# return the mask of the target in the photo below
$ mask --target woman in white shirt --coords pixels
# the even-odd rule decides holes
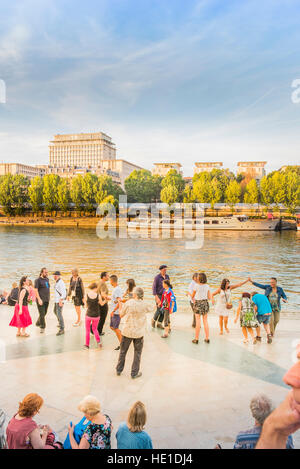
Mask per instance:
[[[205,334],[205,343],[210,343],[209,336],[209,328],[208,324],[207,315],[209,311],[209,302],[212,298],[209,285],[207,283],[207,278],[205,273],[200,273],[197,279],[192,296],[194,307],[194,311],[196,318],[196,323],[195,338],[192,342],[195,344],[199,344],[199,337],[201,325],[201,316],[202,316]]]
[[[199,275],[198,273],[194,273],[192,277],[192,280],[189,286],[188,290],[187,295],[189,299],[190,303],[193,313],[193,320],[192,327],[195,328],[196,326],[196,317],[194,311],[193,293],[195,289],[197,282],[196,282]]]

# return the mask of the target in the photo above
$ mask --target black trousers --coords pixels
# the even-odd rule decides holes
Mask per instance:
[[[40,329],[45,329],[46,327],[45,317],[47,313],[49,305],[49,302],[43,302],[42,306],[37,303],[38,313],[39,311],[39,317],[36,323],[36,326],[42,328]]]
[[[118,363],[116,369],[119,374],[123,371],[125,364],[126,356],[131,343],[133,341],[134,349],[134,357],[132,365],[131,374],[132,377],[136,376],[139,372],[142,352],[143,349],[144,339],[143,337],[139,338],[130,338],[123,336],[121,341],[119,358]]]
[[[162,323],[164,318],[164,312],[161,307],[158,307],[158,305],[155,313],[153,319],[159,323]],[[160,300],[161,300],[162,296],[163,295],[158,295]]]
[[[103,332],[103,330],[107,316],[108,312],[108,304],[106,303],[105,305],[101,306],[100,307],[100,319],[98,325],[98,330],[99,334],[102,334]]]
[[[108,305],[107,303],[102,306],[99,306],[100,310],[100,319],[98,325],[98,330],[99,334],[102,334],[105,323],[108,313]],[[93,335],[92,327],[91,325],[91,332]]]

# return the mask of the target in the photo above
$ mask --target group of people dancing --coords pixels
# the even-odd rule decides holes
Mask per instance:
[[[207,316],[210,308],[209,301],[215,308],[215,312],[219,317],[220,336],[224,334],[224,330],[229,333],[228,323],[230,311],[233,309],[232,296],[232,291],[249,283],[265,291],[265,295],[255,291],[253,292],[243,292],[240,297],[235,319],[236,324],[239,319],[243,335],[245,344],[249,343],[248,334],[250,335],[253,345],[261,341],[261,323],[263,326],[267,336],[267,343],[271,345],[280,317],[281,305],[281,301],[288,302],[287,297],[283,289],[277,285],[277,279],[272,277],[269,284],[265,285],[255,282],[250,278],[236,284],[231,284],[229,279],[223,279],[219,288],[212,292],[210,287],[207,282],[207,277],[205,273],[195,273],[190,284],[187,294],[189,298],[194,317],[193,324],[195,328],[195,336],[193,343],[198,345],[201,326],[201,316],[203,322],[205,337],[204,341],[210,344],[209,333],[209,329]],[[254,328],[256,331],[256,336],[254,333]]]
[[[124,368],[126,355],[132,341],[135,352],[131,375],[134,379],[140,376],[140,364],[147,321],[146,314],[152,311],[152,306],[144,300],[144,290],[136,286],[135,279],[128,279],[124,291],[120,285],[117,275],[102,271],[98,282],[92,282],[86,289],[77,269],[72,269],[68,290],[58,270],[53,273],[54,285],[54,313],[58,321],[58,336],[65,334],[65,325],[63,311],[65,300],[73,301],[77,319],[72,326],[79,327],[82,323],[82,307],[86,307],[85,322],[85,350],[90,348],[91,333],[93,334],[98,348],[102,349],[102,338],[105,334],[104,328],[108,314],[110,314],[110,328],[115,334],[117,341],[116,351],[120,351],[117,374],[121,374]],[[219,288],[213,291],[208,283],[207,275],[203,272],[193,274],[187,293],[192,310],[195,335],[192,341],[196,346],[199,342],[202,321],[204,330],[204,343],[210,344],[210,333],[208,320],[211,304],[219,318],[220,335],[229,333],[228,321],[230,312],[233,308],[232,291],[249,283],[258,288],[264,290],[264,294],[245,291],[241,293],[234,322],[240,321],[244,343],[248,343],[250,338],[253,344],[261,341],[261,324],[265,330],[268,344],[271,344],[280,318],[281,301],[287,302],[287,297],[282,287],[278,286],[276,278],[272,278],[268,285],[255,282],[250,278],[232,285],[229,279],[223,279]],[[7,298],[11,305],[15,305],[13,317],[9,325],[17,328],[17,337],[28,338],[27,328],[31,325],[32,321],[28,305],[36,301],[39,316],[35,324],[43,334],[46,330],[46,318],[50,301],[50,282],[48,270],[42,267],[39,277],[33,282],[26,276],[22,277],[17,288],[15,283]],[[151,324],[153,328],[163,329],[162,338],[167,339],[171,332],[171,317],[177,310],[177,301],[167,270],[167,265],[161,265],[153,281],[152,292],[155,300],[156,308]]]

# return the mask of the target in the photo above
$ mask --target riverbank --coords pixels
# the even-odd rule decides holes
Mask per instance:
[[[137,400],[144,402],[147,408],[148,418],[146,429],[152,437],[155,448],[212,448],[219,442],[223,448],[232,448],[237,432],[253,427],[248,403],[255,394],[262,392],[269,396],[277,406],[288,392],[281,379],[292,363],[293,341],[299,338],[299,319],[283,316],[280,322],[277,336],[272,345],[267,345],[264,337],[262,343],[255,346],[242,344],[241,328],[230,319],[230,334],[220,337],[218,331],[217,316],[210,314],[211,345],[204,344],[202,335],[198,347],[191,343],[193,332],[188,311],[174,315],[172,336],[166,340],[161,340],[161,331],[152,329],[150,325],[151,315],[148,315],[148,323],[142,360],[142,377],[134,382],[130,378],[130,368],[133,356],[132,350],[129,351],[124,373],[120,377],[116,376],[115,368],[119,352],[114,352],[116,337],[106,324],[102,350],[97,350],[93,341],[90,351],[83,350],[84,336],[84,326],[77,328],[71,327],[75,316],[72,304],[66,304],[64,314],[66,325],[66,336],[56,337],[56,319],[50,307],[47,319],[47,329],[45,335],[41,335],[36,327],[31,326],[29,339],[17,339],[14,329],[7,327],[12,314],[12,308],[0,305],[0,338],[6,345],[6,363],[0,363],[0,372],[3,379],[0,394],[1,407],[11,416],[15,413],[19,401],[29,392],[38,392],[46,402],[36,420],[40,423],[47,423],[59,433],[60,438],[64,439],[70,421],[76,422],[82,417],[77,409],[78,404],[85,395],[92,394],[99,398],[103,409],[112,419],[114,426],[112,445],[116,448],[115,434],[120,423],[126,419],[129,408]],[[296,447],[300,448],[300,431],[294,437]],[[33,322],[37,317],[36,307],[30,306]]]

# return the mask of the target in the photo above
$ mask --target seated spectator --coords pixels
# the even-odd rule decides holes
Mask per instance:
[[[150,437],[144,430],[147,418],[146,410],[144,404],[139,401],[133,405],[128,414],[127,423],[123,423],[120,425],[116,435],[118,449],[153,449],[152,441]]]
[[[33,418],[40,410],[43,404],[43,399],[37,394],[28,394],[19,405],[19,411],[9,422],[6,432],[8,449],[61,449],[61,444],[56,441],[56,437],[48,425],[42,426],[38,426]]]
[[[10,292],[7,297],[7,304],[10,306],[15,306],[18,300],[19,291],[17,283],[13,283],[12,286],[12,288]]]
[[[273,405],[271,400],[266,396],[262,394],[259,394],[252,399],[250,403],[250,409],[253,417],[255,421],[255,426],[247,431],[241,432],[238,435],[233,449],[255,449],[261,434],[263,425],[265,421],[273,411]],[[289,436],[286,443],[286,449],[294,449],[292,436]]]
[[[297,348],[297,357],[299,360],[286,374],[282,380],[293,389],[287,394],[285,399],[271,415],[266,420],[263,426],[260,438],[255,449],[285,449],[290,434],[294,433],[300,429],[300,342]]]
[[[1,408],[0,410],[0,451],[1,449],[5,449],[7,448],[6,441],[6,429],[7,417],[5,413]]]
[[[79,445],[83,435],[85,433],[87,426],[92,422],[87,420],[85,416],[80,420],[80,422],[74,426],[73,435],[76,442]],[[72,449],[70,441],[69,432],[68,434],[63,445],[63,449],[69,450]],[[73,428],[73,425],[71,421],[71,425]]]
[[[78,407],[79,411],[83,413],[85,417],[91,423],[86,428],[79,443],[78,444],[74,436],[74,429],[71,423],[69,426],[69,435],[71,447],[73,449],[111,449],[111,439],[112,423],[110,417],[101,413],[101,406],[99,401],[94,396],[86,396]]]
[[[7,292],[0,290],[0,304],[6,304],[6,300]]]

